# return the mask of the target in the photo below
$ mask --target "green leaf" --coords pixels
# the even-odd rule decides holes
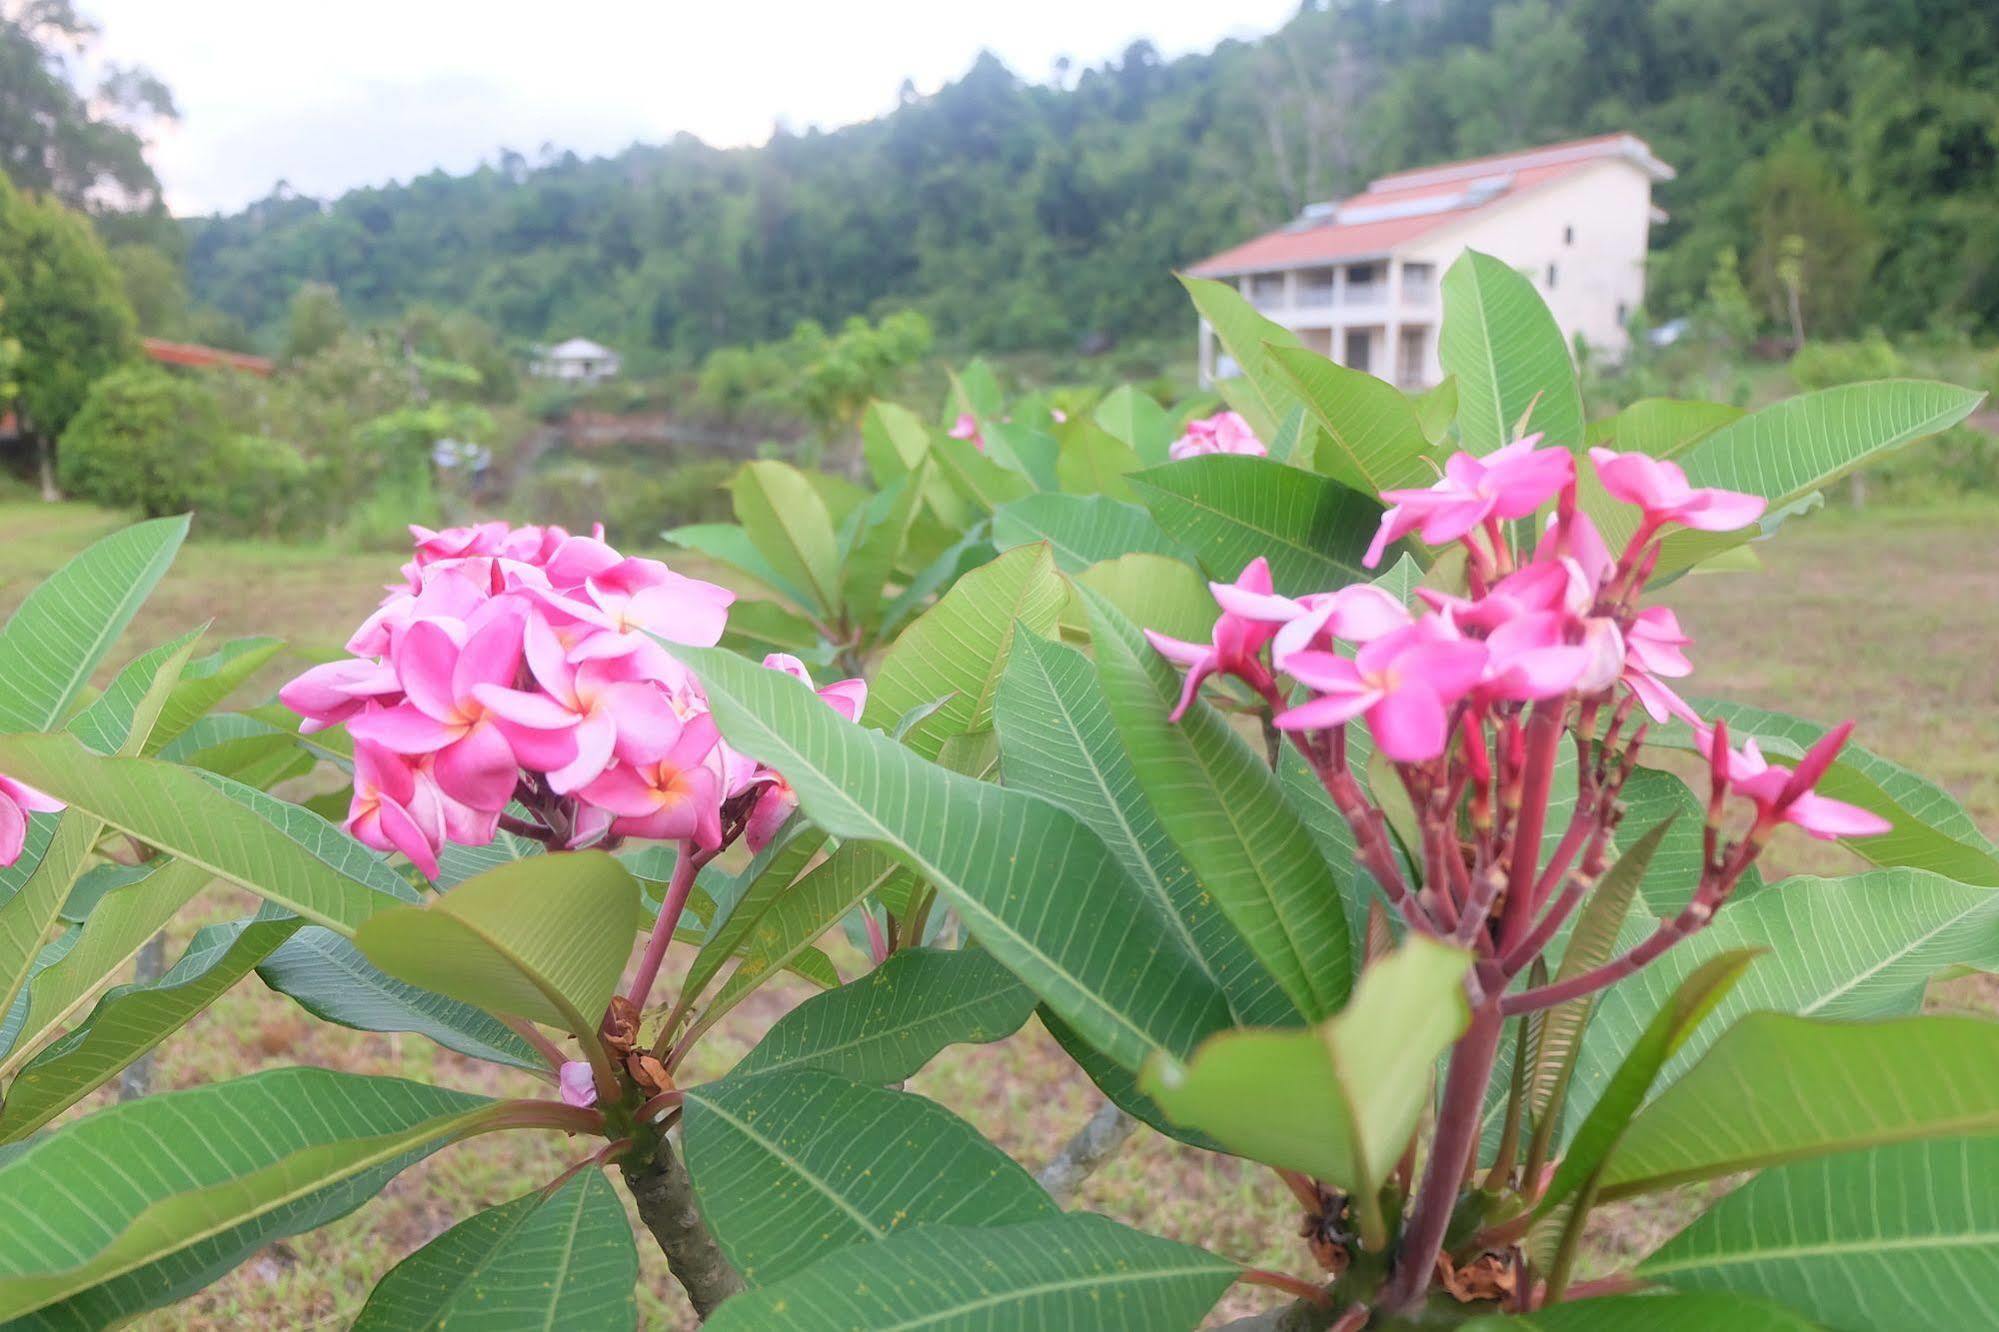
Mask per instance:
[[[1186,641],[1207,642],[1219,611],[1207,581],[1193,565],[1179,558],[1140,552],[1105,561],[1072,576],[1077,585],[1088,588],[1114,606],[1132,622]],[[1087,634],[1087,620],[1077,620],[1084,612],[1074,601],[1065,613],[1065,623],[1076,622],[1078,635]]]
[[[1929,870],[1968,883],[1999,885],[1999,849],[1982,833],[1960,804],[1936,784],[1850,741],[1815,788],[1818,793],[1864,807],[1894,824],[1890,832],[1872,837],[1845,839],[1841,844],[1872,864]],[[1798,718],[1729,701],[1699,697],[1688,700],[1704,717],[1726,719],[1734,744],[1754,736],[1767,758],[1793,763],[1830,728]],[[1692,735],[1684,723],[1654,730],[1652,743],[1692,750]]]
[[[446,1328],[475,1328],[483,1332],[551,1332],[554,1328],[606,1332],[636,1328],[638,1257],[631,1228],[617,1194],[600,1169],[588,1168],[553,1190],[539,1190],[468,1217],[397,1264],[377,1285],[353,1325],[355,1332],[441,1332]]]
[[[976,358],[961,370],[947,371],[951,387],[951,407],[946,417],[960,413],[969,413],[982,420],[999,418],[1005,409],[1004,396],[993,369],[983,360]]]
[[[1055,469],[1061,490],[1078,495],[1103,495],[1118,500],[1131,499],[1130,489],[1123,477],[1144,465],[1134,447],[1090,422],[1075,422],[1065,431]]]
[[[1241,379],[1229,381],[1231,405],[1244,415],[1259,438],[1268,442],[1274,438],[1287,411],[1299,401],[1292,384],[1272,363],[1272,349],[1303,346],[1296,334],[1261,316],[1234,287],[1218,281],[1179,275],[1202,319],[1209,324],[1222,346],[1242,370]]]
[[[1999,1192],[1988,1186],[1999,1177],[1999,1138],[1907,1143],[1769,1169],[1720,1200],[1635,1270],[1638,1277],[1688,1290],[1735,1292],[1772,1299],[1836,1328],[1897,1332],[1916,1326],[1965,1329],[1999,1326]]]
[[[919,463],[916,470],[889,490],[875,496],[864,509],[857,539],[843,563],[840,602],[854,615],[870,622],[884,603],[883,593],[905,551],[913,527],[922,514],[922,488],[931,471],[927,460]]]
[[[151,730],[191,654],[192,648],[203,631],[198,629],[152,649],[129,662],[102,693],[69,722],[67,729],[99,754],[136,753],[148,741],[144,733],[134,740],[134,730]]]
[[[1005,784],[1044,797],[1080,818],[1101,839],[1227,997],[1238,1022],[1248,1025],[1289,1025],[1298,1021],[1297,1010],[1187,862],[1144,792],[1137,769],[1122,744],[1095,669],[1079,652],[1029,634],[1019,637],[1000,686],[995,712]]]
[[[1984,1019],[1926,1017],[1843,1025],[1773,1013],[1752,1013],[1734,1024],[1690,1071],[1638,1114],[1606,1168],[1601,1196],[1609,1200],[1798,1159],[1922,1139],[1999,1133],[1999,1025]]]
[[[1435,479],[1435,472],[1426,460],[1434,451],[1408,398],[1385,381],[1363,371],[1346,368],[1317,353],[1302,347],[1271,347],[1268,352],[1275,370],[1292,384],[1321,433],[1315,466],[1347,487],[1367,495],[1378,495],[1387,489],[1426,486]]]
[[[1171,419],[1156,401],[1133,386],[1125,385],[1114,390],[1099,403],[1094,414],[1095,423],[1114,437],[1128,445],[1146,467],[1167,462],[1168,450],[1176,435]]]
[[[42,1137],[0,1164],[0,1318],[16,1317],[162,1259],[305,1198],[316,1191],[435,1142],[475,1133],[504,1108],[483,1098],[395,1079],[366,1077],[312,1069],[286,1069],[186,1091],[164,1093],[117,1105]]]
[[[681,986],[685,996],[698,995],[729,960],[736,956],[744,938],[826,844],[827,834],[795,814],[765,848],[756,854],[728,890],[718,918],[710,924],[708,933]]]
[[[661,535],[670,543],[720,562],[747,575],[775,593],[802,607],[812,608],[814,601],[810,584],[796,582],[765,556],[745,527],[724,523],[686,525],[667,530]]]
[[[1029,427],[989,420],[981,423],[986,458],[1025,477],[1036,490],[1052,491],[1058,488],[1058,464],[1061,447],[1052,436]]]
[[[55,728],[173,560],[187,532],[189,519],[185,516],[143,522],[105,537],[68,562],[32,591],[0,630],[0,677],[8,686],[0,696],[0,732],[41,731]]]
[[[1672,826],[1671,818],[1646,832],[1602,878],[1577,917],[1553,980],[1565,982],[1611,960],[1621,927],[1659,845]],[[1595,996],[1586,996],[1552,1007],[1541,1020],[1539,1037],[1533,1044],[1536,1056],[1530,1077],[1528,1103],[1530,1119],[1537,1124],[1572,1076],[1582,1033],[1594,1005]]]
[[[682,1132],[686,1158],[707,1224],[731,1263],[752,1286],[781,1281],[830,1251],[880,1241],[907,1228],[931,1225],[1000,1226],[1057,1216],[1060,1210],[1029,1174],[963,1120],[923,1097],[854,1083],[821,1071],[800,1069],[724,1080],[687,1090]]]
[[[1598,1176],[1630,1126],[1664,1065],[1711,1013],[1757,957],[1755,950],[1742,949],[1718,954],[1694,970],[1659,1009],[1620,1066],[1578,1130],[1537,1208],[1537,1215],[1547,1216],[1559,1205],[1582,1190],[1586,1207],[1595,1194]]]
[[[1786,399],[1715,429],[1681,457],[1681,463],[1693,485],[1720,487],[1764,496],[1778,510],[1821,488],[1875,456],[1948,428],[1966,418],[1984,398],[1982,393],[1942,383],[1910,380],[1894,380],[1839,386]]]
[[[1381,508],[1374,500],[1327,478],[1263,458],[1209,454],[1132,474],[1131,483],[1167,535],[1193,549],[1213,578],[1232,581],[1257,555],[1268,558],[1277,592],[1292,596],[1334,589],[1371,576],[1360,563],[1379,523]]]
[[[817,1069],[866,1084],[895,1084],[912,1076],[949,1044],[987,1044],[1010,1035],[1024,1023],[1036,1004],[1032,992],[983,950],[902,949],[862,978],[806,1000],[781,1018],[737,1066],[735,1075],[794,1069]]]
[[[1649,398],[1634,402],[1616,415],[1588,424],[1588,444],[1609,447],[1621,452],[1639,452],[1660,460],[1674,460],[1722,427],[1742,418],[1744,410],[1733,405],[1701,401]]]
[[[1693,1064],[1731,1020],[1750,1011],[1767,1010],[1821,1018],[1864,1019],[1916,1013],[1930,979],[1954,963],[1999,970],[1999,889],[1969,886],[1918,871],[1891,868],[1837,879],[1793,878],[1748,900],[1730,902],[1709,926],[1601,996],[1584,1044],[1572,1093],[1582,1107],[1593,1102],[1618,1057],[1630,1047],[1648,1012],[1705,961],[1734,949],[1755,949],[1767,952],[1746,981],[1726,996],[1716,1010],[1721,1020],[1696,1034],[1662,1070],[1668,1083]],[[1629,948],[1652,929],[1653,921],[1628,923],[1620,943]]]
[[[281,639],[259,636],[234,639],[216,652],[190,663],[181,673],[142,752],[155,755],[223,701],[285,646]]]
[[[1156,1048],[1180,1052],[1230,1020],[1225,1001],[1097,837],[1070,815],[1035,797],[946,772],[878,733],[841,720],[800,682],[718,649],[669,648],[692,668],[705,686],[720,729],[734,747],[786,774],[808,818],[837,837],[884,842],[947,897],[978,940],[1092,1041],[1132,1068]]]
[[[0,1078],[9,1077],[190,900],[211,880],[207,871],[180,861],[164,860],[141,866],[136,876],[116,884],[98,900],[84,922],[44,948],[29,973],[26,990],[0,1027]]]
[[[1447,374],[1439,383],[1426,390],[1409,396],[1409,403],[1416,416],[1425,438],[1434,446],[1445,444],[1459,409],[1459,395],[1456,377]]]
[[[62,799],[82,813],[311,919],[346,933],[396,900],[377,884],[355,878],[327,860],[329,851],[342,844],[359,847],[327,823],[292,805],[294,828],[280,828],[195,772],[153,759],[97,757],[66,736],[0,736],[0,770]]]
[[[1529,279],[1499,259],[1468,249],[1448,269],[1441,285],[1445,311],[1437,349],[1443,368],[1456,380],[1459,408],[1457,418],[1463,448],[1474,455],[1485,455],[1520,436],[1541,431],[1550,445],[1579,450],[1585,439],[1583,410],[1569,347],[1553,317]],[[1532,407],[1524,431],[1515,429]]]
[[[315,1017],[360,1031],[417,1033],[468,1057],[535,1071],[546,1071],[545,1061],[509,1026],[476,1007],[432,993],[384,974],[364,957],[350,940],[322,927],[310,926],[299,930],[256,967],[265,985],[290,998]]]
[[[916,753],[934,759],[947,737],[990,728],[994,693],[1018,623],[1037,633],[1050,632],[1068,595],[1047,547],[1021,547],[964,576],[935,606],[906,628],[882,660],[869,691],[862,724],[886,729],[915,707],[949,695],[947,702],[913,726],[903,742]]]
[[[179,1029],[250,972],[257,963],[300,927],[297,918],[267,904],[255,919],[204,927],[194,935],[177,964],[156,980],[117,987],[104,995],[87,1019],[27,1064],[8,1088],[4,1109],[0,1111],[0,1143],[20,1141],[114,1078],[121,1070]]]
[[[746,655],[759,656],[774,652],[788,652],[813,665],[823,666],[830,662],[832,655],[817,626],[773,601],[740,599],[730,607],[723,643]]]
[[[544,855],[484,872],[422,907],[396,907],[369,920],[354,936],[356,948],[388,975],[465,1003],[566,1030],[585,1041],[593,1037],[630,955],[639,913],[639,886],[623,866],[607,854],[587,851]]]
[[[1087,592],[1102,692],[1142,789],[1199,881],[1293,1004],[1309,1021],[1325,1017],[1342,1006],[1352,982],[1353,957],[1342,893],[1272,770],[1220,714],[1198,699],[1177,724],[1168,718],[1181,689],[1178,673],[1113,609]]]
[[[920,1327],[940,1332],[1036,1332],[1060,1328],[1108,1332],[1151,1332],[1196,1326],[1240,1272],[1234,1263],[1189,1246],[1144,1234],[1098,1216],[1078,1213],[1020,1225],[975,1229],[928,1225],[867,1246],[837,1250],[782,1283],[746,1292],[727,1301],[705,1325],[709,1332],[854,1332]]]
[[[1060,569],[1072,573],[1132,552],[1147,552],[1192,561],[1190,550],[1166,536],[1146,509],[1101,495],[1040,493],[1009,503],[994,513],[993,544],[1005,550],[1046,540]]]
[[[1217,1138],[1235,1153],[1269,1164],[1297,1170],[1353,1193],[1357,1206],[1371,1208],[1378,1190],[1411,1138],[1428,1097],[1436,1061],[1464,1030],[1469,1016],[1462,985],[1471,964],[1470,955],[1417,936],[1364,973],[1348,1008],[1309,1031],[1231,1031],[1206,1040],[1188,1063],[1156,1058],[1141,1075],[1141,1087],[1171,1116]]]
[[[952,438],[938,438],[933,441],[931,455],[937,462],[940,475],[957,495],[969,504],[971,514],[989,514],[1006,503],[1024,497],[1035,489],[1032,481],[1023,473],[1002,466],[978,450],[971,441]]]
[[[691,1035],[706,1030],[763,983],[777,975],[852,909],[871,896],[886,891],[893,880],[910,873],[901,862],[877,846],[860,842],[844,844],[776,899],[743,939],[743,960],[704,1010]]]
[[[809,477],[787,464],[772,460],[757,460],[745,464],[730,483],[737,518],[761,555],[789,584],[808,592],[808,607],[824,615],[836,614],[840,606],[837,580],[841,557],[834,524],[825,501]]]
[[[1531,1314],[1508,1317],[1488,1316],[1463,1324],[1464,1332],[1689,1332],[1824,1332],[1819,1326],[1787,1308],[1743,1296],[1721,1293],[1666,1295],[1646,1293],[1562,1302]]]
[[[0,905],[0,1014],[9,1013],[27,984],[47,938],[103,827],[81,811],[69,810],[60,815],[47,846],[24,885]]]
[[[431,885],[437,891],[448,891],[468,879],[493,868],[544,854],[546,849],[540,844],[501,830],[496,832],[492,841],[482,846],[473,846],[447,842],[438,853],[440,872]]]

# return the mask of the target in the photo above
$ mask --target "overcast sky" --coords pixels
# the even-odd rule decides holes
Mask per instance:
[[[851,123],[889,110],[905,77],[926,93],[964,72],[983,46],[1023,76],[1045,81],[1059,56],[1094,65],[1145,36],[1169,56],[1272,30],[1296,9],[1298,0],[1013,0],[973,5],[957,0],[573,0],[561,5],[533,0],[86,0],[81,5],[104,29],[103,59],[148,65],[174,91],[184,118],[160,134],[151,155],[176,213],[233,210],[266,193],[278,179],[318,197],[441,168],[466,171],[505,145],[534,157],[544,143],[596,155],[687,130],[718,146],[762,142],[780,119],[795,129]]]

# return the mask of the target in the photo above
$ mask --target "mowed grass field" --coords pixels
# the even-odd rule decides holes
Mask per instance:
[[[1942,781],[1989,831],[1999,823],[1999,504],[1943,510],[1817,513],[1760,546],[1763,572],[1689,577],[1668,594],[1696,641],[1694,689],[1822,719],[1859,718],[1861,742]],[[519,1196],[588,1150],[554,1136],[510,1135],[446,1151],[403,1175],[354,1215],[324,1230],[270,1246],[206,1293],[140,1321],[146,1329],[345,1327],[374,1282],[401,1257],[473,1210]],[[120,658],[211,619],[213,639],[258,632],[282,636],[298,651],[253,685],[266,691],[309,659],[332,653],[396,574],[396,555],[344,555],[326,549],[192,542],[121,645]],[[533,1079],[459,1058],[417,1037],[364,1036],[318,1022],[252,979],[227,996],[158,1051],[154,1086],[171,1090],[297,1063],[440,1082],[494,1094],[533,1094]],[[1309,1263],[1294,1236],[1295,1204],[1267,1172],[1181,1147],[1145,1129],[1087,1184],[1076,1205],[1255,1264],[1305,1273]],[[911,1083],[979,1126],[1027,1167],[1037,1169],[1097,1105],[1097,1095],[1043,1031],[1035,1024],[998,1046],[952,1049]],[[34,583],[121,518],[79,506],[0,502],[0,614],[8,613]],[[803,990],[775,985],[729,1015],[690,1068],[695,1079],[720,1075]],[[642,1325],[655,1330],[694,1325],[651,1241],[640,1243]],[[1658,1237],[1677,1207],[1608,1216],[1595,1239],[1595,1266]],[[246,897],[215,891],[172,929],[170,959],[198,925],[246,913]],[[1854,866],[1844,853],[1791,839],[1772,849],[1786,868],[1838,873]],[[1992,1012],[1994,993],[1979,980],[1939,987],[1933,1005]],[[1216,1318],[1250,1312],[1267,1302],[1260,1295],[1232,1294]],[[836,943],[834,960],[852,977],[859,959]]]

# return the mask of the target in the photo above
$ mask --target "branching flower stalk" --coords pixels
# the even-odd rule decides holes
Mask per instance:
[[[1760,498],[1690,485],[1674,464],[1597,448],[1590,456],[1607,493],[1640,511],[1633,535],[1615,558],[1578,502],[1575,458],[1530,437],[1479,458],[1458,454],[1430,489],[1393,491],[1367,564],[1412,533],[1434,548],[1456,542],[1464,554],[1466,595],[1419,587],[1415,611],[1371,583],[1296,599],[1275,594],[1268,564],[1255,559],[1234,583],[1211,585],[1222,612],[1206,645],[1148,634],[1157,650],[1188,669],[1176,721],[1209,676],[1233,677],[1261,701],[1263,724],[1290,739],[1353,834],[1356,861],[1376,883],[1407,932],[1468,951],[1467,1024],[1450,1054],[1426,1162],[1399,1209],[1400,1233],[1388,1240],[1386,1285],[1350,1295],[1390,1314],[1420,1305],[1438,1277],[1481,1253],[1445,1254],[1446,1234],[1465,1233],[1505,1249],[1496,1262],[1518,1272],[1522,1218],[1544,1187],[1547,1123],[1537,1124],[1525,1161],[1517,1161],[1528,1076],[1515,1072],[1507,1145],[1472,1193],[1484,1105],[1507,1021],[1594,994],[1638,970],[1712,921],[1782,823],[1824,838],[1884,832],[1879,818],[1813,791],[1847,739],[1850,723],[1827,734],[1792,771],[1766,762],[1753,744],[1731,748],[1725,721],[1705,722],[1666,682],[1689,673],[1685,637],[1671,609],[1640,606],[1669,530],[1733,531],[1761,517]],[[1550,983],[1544,954],[1610,868],[1625,810],[1621,797],[1654,724],[1685,724],[1710,770],[1701,872],[1687,905],[1624,954]],[[1391,765],[1414,818],[1399,847],[1387,812],[1354,772],[1355,725]],[[1532,548],[1516,548],[1511,535],[1552,503],[1552,514]],[[1574,805],[1563,827],[1551,826],[1550,809],[1572,783]],[[1533,1283],[1518,1281],[1515,1307],[1533,1307]],[[1316,1181],[1286,1180],[1301,1199],[1324,1187]],[[1469,1205],[1485,1209],[1469,1228],[1456,1227]],[[1731,816],[1739,800],[1754,809],[1745,827]]]

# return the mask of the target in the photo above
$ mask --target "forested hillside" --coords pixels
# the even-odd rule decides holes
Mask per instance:
[[[470,309],[519,339],[577,332],[686,363],[713,347],[782,336],[797,322],[910,306],[927,314],[948,344],[996,351],[1178,333],[1187,316],[1169,270],[1388,169],[1613,129],[1638,131],[1681,175],[1659,193],[1672,219],[1656,233],[1652,315],[1667,317],[1697,301],[1722,250],[1737,250],[1751,293],[1775,317],[1777,255],[1786,236],[1803,238],[1807,311],[1815,333],[1952,324],[1999,328],[1999,22],[1985,0],[1321,0],[1266,39],[1165,62],[1147,45],[1053,85],[1033,82],[988,57],[933,97],[908,94],[890,116],[832,133],[780,134],[764,147],[720,152],[688,137],[594,161],[567,155],[531,163],[510,152],[476,172],[352,192],[329,204],[279,193],[235,216],[190,222],[189,278],[196,297],[268,331],[303,280],[328,281],[360,316],[390,316],[417,302]]]

